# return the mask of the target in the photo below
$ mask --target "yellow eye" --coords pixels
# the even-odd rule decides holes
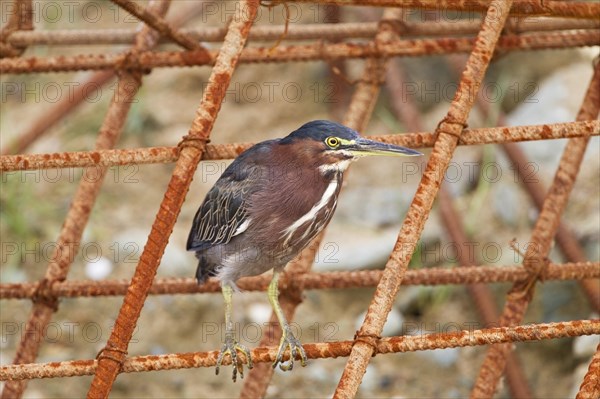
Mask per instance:
[[[336,137],[331,136],[331,137],[326,138],[325,142],[330,148],[334,149],[340,146],[340,140]]]

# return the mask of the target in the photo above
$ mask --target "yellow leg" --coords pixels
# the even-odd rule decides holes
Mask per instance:
[[[272,307],[277,317],[282,330],[282,334],[277,355],[272,367],[274,368],[279,364],[280,369],[284,371],[292,370],[295,358],[299,355],[303,368],[306,364],[307,356],[300,342],[293,334],[285,317],[278,300],[279,293],[278,288],[279,272],[274,271],[272,279],[268,287],[268,297]],[[283,362],[283,354],[288,347],[290,350],[290,359],[288,364]]]
[[[242,360],[238,358],[237,351],[243,352],[247,360],[249,370],[253,367],[252,359],[249,351],[245,346],[238,343],[235,339],[232,317],[232,302],[233,290],[231,286],[227,285],[222,285],[222,292],[225,304],[225,341],[217,359],[216,368],[216,374],[219,375],[219,369],[222,363],[225,354],[229,354],[231,358],[233,367],[233,374],[232,378],[235,383],[238,371],[243,379],[243,364]]]

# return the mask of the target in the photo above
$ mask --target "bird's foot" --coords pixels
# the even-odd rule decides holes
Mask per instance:
[[[219,369],[226,354],[229,354],[231,358],[233,368],[232,381],[236,382],[238,371],[242,379],[244,375],[243,361],[238,355],[238,351],[244,354],[247,360],[248,369],[253,369],[253,364],[250,352],[244,345],[240,344],[231,336],[226,336],[225,341],[218,356],[216,364],[216,374],[219,375]]]
[[[293,369],[294,361],[297,357],[299,355],[302,367],[306,366],[307,356],[305,351],[300,342],[293,334],[288,326],[284,326],[282,329],[282,335],[277,355],[273,365],[274,369],[278,364],[281,371],[289,371]],[[283,361],[283,355],[288,347],[290,351],[290,357],[287,363]]]

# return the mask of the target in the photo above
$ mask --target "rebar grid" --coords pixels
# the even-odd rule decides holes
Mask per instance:
[[[534,286],[538,279],[542,279],[553,239],[558,229],[560,218],[576,179],[585,150],[589,141],[589,137],[583,137],[569,140],[562,157],[553,182],[547,194],[524,257],[523,264],[530,272],[530,278],[514,284],[508,295],[500,320],[501,325],[518,325],[522,320],[529,303],[532,299]],[[512,349],[509,345],[495,345],[490,348],[482,366],[477,380],[471,394],[472,398],[482,398],[492,396],[496,390],[506,364],[507,353]],[[600,63],[597,63],[581,108],[577,116],[577,120],[584,120],[597,118],[600,108]]]
[[[459,245],[460,249],[457,253],[458,264],[463,267],[475,267],[475,260],[466,255],[467,244],[469,240],[458,211],[454,207],[452,196],[447,187],[442,185],[438,198],[440,215],[451,240]],[[409,130],[422,130],[422,122],[416,104],[411,100],[400,102],[400,97],[405,75],[402,66],[398,63],[395,70],[389,70],[387,82],[390,91],[394,94],[391,99],[397,118],[405,123]],[[473,299],[481,320],[488,325],[493,325],[498,318],[494,297],[489,287],[482,283],[466,284],[467,290]],[[515,354],[511,353],[507,359],[506,376],[512,396],[516,398],[531,398],[532,396],[525,377],[522,366]],[[481,108],[482,103],[481,96],[477,96],[477,105]],[[407,284],[409,269],[402,284]],[[457,65],[457,74],[462,65]]]
[[[109,165],[176,162],[174,173],[132,281],[64,281],[74,254],[62,251],[67,258],[51,262],[45,279],[36,283],[0,284],[0,298],[31,298],[35,305],[30,320],[48,323],[58,297],[126,295],[111,337],[98,359],[33,365],[40,342],[26,338],[16,358],[27,364],[0,367],[0,380],[8,380],[2,397],[21,397],[27,379],[96,374],[88,396],[106,397],[118,373],[214,366],[217,352],[208,352],[127,358],[127,348],[147,294],[219,292],[215,279],[200,287],[190,279],[154,279],[155,273],[199,160],[233,158],[252,144],[206,145],[227,85],[238,62],[279,62],[368,58],[365,74],[359,83],[345,123],[361,131],[366,125],[385,73],[386,57],[471,53],[457,96],[435,134],[421,133],[373,137],[380,140],[416,148],[434,146],[431,159],[385,271],[310,273],[318,239],[288,270],[281,282],[283,308],[290,320],[304,289],[342,288],[378,286],[364,324],[353,341],[305,344],[308,358],[350,357],[336,393],[340,397],[354,396],[371,354],[519,342],[600,333],[600,320],[593,320],[517,326],[414,337],[378,337],[400,284],[479,284],[504,281],[527,287],[543,263],[543,279],[578,280],[600,277],[600,263],[585,262],[581,252],[569,258],[577,263],[554,265],[529,249],[523,267],[497,267],[435,268],[409,271],[405,270],[439,187],[445,169],[456,146],[560,138],[576,138],[578,155],[565,162],[569,172],[567,178],[556,175],[562,189],[573,185],[577,172],[569,163],[577,163],[589,137],[600,133],[600,122],[591,120],[598,101],[586,100],[577,122],[558,124],[465,130],[465,121],[493,52],[598,45],[600,5],[594,3],[514,0],[514,4],[498,1],[444,1],[358,0],[354,4],[488,12],[482,28],[479,21],[454,24],[428,24],[398,23],[398,8],[385,11],[383,24],[367,23],[292,27],[285,40],[371,38],[369,43],[324,43],[243,48],[246,39],[273,40],[282,33],[283,27],[257,27],[249,34],[258,3],[251,0],[242,2],[243,15],[237,15],[228,28],[179,30],[162,19],[168,2],[150,5],[158,10],[145,10],[128,0],[113,0],[157,31],[146,27],[139,33],[133,51],[121,54],[84,55],[42,58],[21,56],[26,45],[131,41],[132,32],[118,31],[75,36],[77,32],[56,33],[31,32],[31,1],[16,2],[20,8],[0,34],[0,57],[0,72],[13,73],[47,72],[105,68],[91,79],[106,81],[120,68],[119,89],[127,82],[138,87],[142,80],[138,73],[155,67],[214,65],[209,86],[190,131],[179,146],[112,151],[129,108],[114,99],[108,112],[95,151],[69,153],[2,156],[0,160],[0,172],[49,168],[88,167],[101,176]],[[273,337],[263,337],[260,347],[251,352],[258,367],[248,375],[241,397],[264,396],[273,372],[266,363],[274,359]],[[101,184],[82,183],[60,237],[78,242]],[[543,209],[532,242],[549,245],[568,196],[568,190],[553,193],[558,199]],[[597,397],[598,348],[577,397]],[[170,52],[143,51],[159,42],[156,32],[192,51]],[[563,20],[549,19],[538,26],[526,20],[506,21],[510,11],[511,15],[547,15],[574,18]],[[45,131],[40,122],[12,148],[18,154]],[[266,275],[239,281],[243,290],[264,290],[268,284]],[[64,103],[47,115],[56,121],[73,108],[74,104]],[[197,40],[225,41],[219,52],[204,50]],[[445,38],[399,39],[397,36],[441,35]],[[587,290],[594,306],[598,306],[597,290]],[[447,37],[451,35],[466,35],[479,32],[478,39]],[[348,5],[344,0],[322,0],[318,3]],[[450,202],[442,190],[439,201]],[[507,32],[499,36],[505,21]],[[454,241],[459,242],[460,232],[455,232]]]

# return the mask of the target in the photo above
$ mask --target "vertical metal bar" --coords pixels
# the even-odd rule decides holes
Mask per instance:
[[[106,347],[99,356],[97,369],[88,393],[88,398],[102,398],[107,397],[119,372],[135,327],[164,251],[198,164],[203,153],[225,94],[254,20],[258,7],[258,0],[245,0],[240,3],[232,20],[213,69],[196,116],[188,134],[181,143],[181,152],[159,210],[120,310]]]
[[[382,330],[419,237],[449,163],[465,124],[468,114],[474,103],[474,95],[478,90],[492,55],[502,28],[507,18],[512,4],[512,0],[504,1],[496,0],[491,3],[464,72],[457,92],[446,117],[438,127],[438,137],[416,194],[411,204],[394,248],[361,327],[334,396],[338,398],[349,398],[355,396],[370,359],[376,348],[375,344]]]

